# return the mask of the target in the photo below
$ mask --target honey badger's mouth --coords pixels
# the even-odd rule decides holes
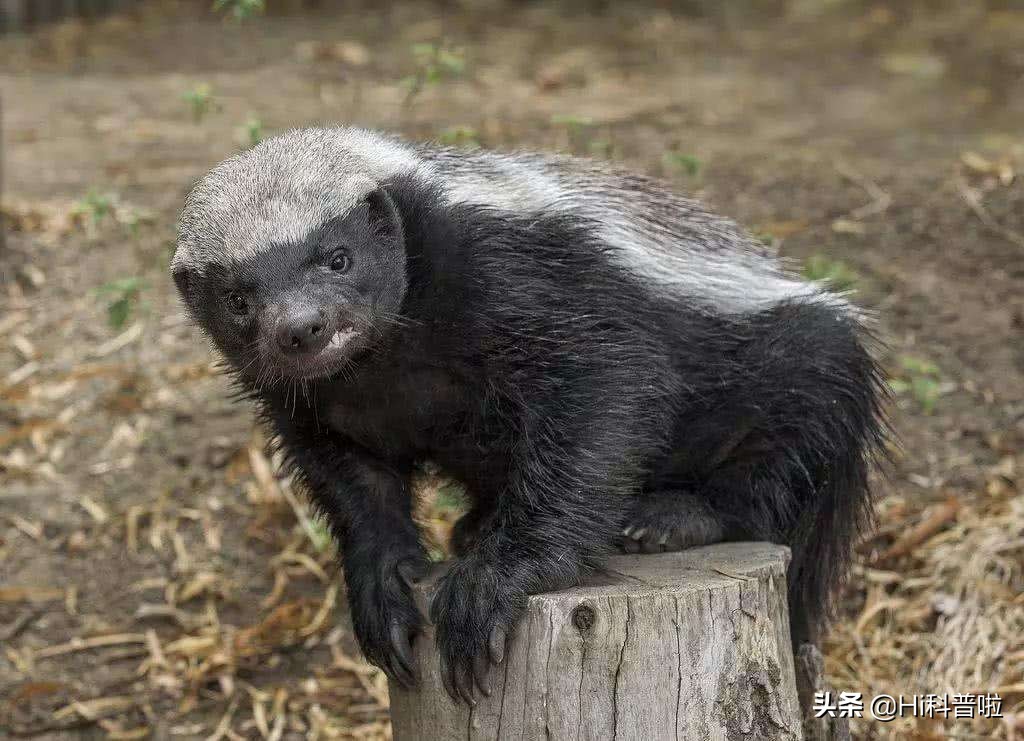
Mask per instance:
[[[276,351],[269,360],[282,373],[293,380],[313,380],[330,376],[339,371],[350,360],[357,350],[356,346],[362,334],[353,325],[348,325],[334,331],[329,340],[321,349],[312,352],[295,355],[286,355]]]

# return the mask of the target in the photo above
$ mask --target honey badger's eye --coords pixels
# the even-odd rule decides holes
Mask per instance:
[[[345,272],[351,267],[351,260],[348,254],[342,250],[334,254],[331,258],[330,265],[330,269],[337,272]]]
[[[237,292],[229,292],[226,296],[226,302],[229,309],[232,313],[241,316],[248,313],[248,302],[244,296]]]

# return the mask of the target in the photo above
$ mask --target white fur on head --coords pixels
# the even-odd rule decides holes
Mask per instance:
[[[180,222],[178,243],[171,269],[186,267],[201,273],[207,265],[232,263],[254,257],[276,244],[302,240],[313,229],[333,218],[345,214],[382,181],[399,173],[415,171],[419,163],[410,149],[400,142],[358,129],[310,129],[293,131],[265,141],[221,163],[204,176],[187,197]]]

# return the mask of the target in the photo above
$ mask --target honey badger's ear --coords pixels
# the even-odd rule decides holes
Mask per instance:
[[[176,261],[172,261],[171,270],[173,279],[179,292],[182,297],[188,297],[193,280],[193,271],[182,262]]]
[[[369,221],[379,236],[388,237],[399,243],[404,243],[404,232],[401,214],[394,200],[388,191],[386,185],[379,185],[366,196],[365,200],[369,208]]]

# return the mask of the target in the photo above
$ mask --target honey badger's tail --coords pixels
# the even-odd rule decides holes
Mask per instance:
[[[835,401],[836,413],[829,419],[808,424],[817,449],[808,457],[815,465],[817,475],[814,488],[809,492],[802,511],[785,538],[792,550],[792,560],[788,576],[791,629],[795,648],[805,642],[815,642],[823,626],[832,613],[836,594],[847,578],[858,539],[871,523],[873,506],[868,474],[876,459],[883,454],[887,428],[880,407],[885,392],[877,369],[866,355],[860,362],[860,374],[843,380],[843,399]]]
[[[888,389],[871,350],[875,340],[856,318],[837,314],[835,309],[806,308],[795,315],[792,329],[805,338],[804,353],[814,353],[802,361],[808,366],[805,387],[794,389],[788,414],[790,432],[799,442],[789,455],[783,457],[781,476],[788,480],[797,505],[796,519],[784,535],[792,550],[789,584],[791,630],[795,645],[813,641],[831,614],[836,593],[848,576],[857,540],[872,521],[872,501],[869,473],[884,451],[889,429],[882,410]]]
[[[813,641],[831,612],[832,599],[849,571],[854,544],[871,520],[870,469],[882,452],[889,431],[882,411],[886,393],[880,370],[870,352],[873,340],[858,319],[835,305],[811,302],[790,302],[750,319],[756,325],[737,360],[746,378],[728,404],[744,407],[755,421],[752,432],[730,457],[732,462],[710,478],[708,495],[714,507],[728,516],[735,531],[746,537],[785,543],[792,549],[789,583],[791,629],[796,644]]]

